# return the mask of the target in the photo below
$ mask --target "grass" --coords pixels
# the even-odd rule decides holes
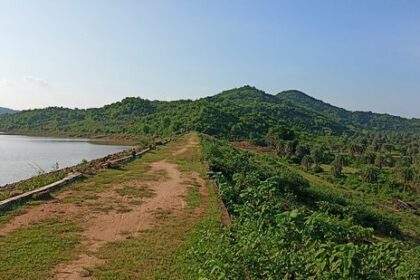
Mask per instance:
[[[196,185],[192,185],[187,188],[187,192],[185,200],[186,200],[187,205],[190,210],[193,210],[198,207],[201,203],[200,189],[199,191],[200,186]]]
[[[0,279],[5,280],[24,279],[28,280],[35,279],[46,279],[49,275],[49,270],[59,263],[71,259],[75,252],[76,245],[79,239],[80,228],[71,222],[52,219],[31,227],[21,228],[4,237],[0,238]]]
[[[11,188],[4,189],[0,189],[0,200],[2,200],[6,199],[10,197],[12,193],[23,192],[25,192],[33,190],[37,188],[45,186],[57,181],[58,181],[66,177],[68,175],[64,172],[59,171],[61,172],[57,172],[50,174],[42,174],[29,179],[17,184],[15,187]]]
[[[151,189],[145,186],[135,186],[127,185],[115,191],[121,196],[125,196],[137,198],[149,198],[154,196],[155,194]]]

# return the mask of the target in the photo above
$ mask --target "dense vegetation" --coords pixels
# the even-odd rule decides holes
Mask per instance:
[[[0,115],[3,114],[9,114],[17,112],[15,111],[14,110],[2,107],[0,107]]]
[[[420,257],[420,246],[411,246],[399,240],[398,225],[393,222],[384,214],[367,211],[364,206],[344,199],[335,192],[325,190],[315,189],[303,178],[283,164],[280,159],[272,155],[259,155],[241,151],[219,141],[204,137],[202,141],[205,159],[216,174],[222,197],[232,216],[232,224],[217,234],[204,234],[204,238],[198,242],[191,255],[198,265],[191,268],[204,277],[212,279],[416,279],[420,276],[420,267],[418,261]],[[365,227],[376,220],[376,228]],[[373,232],[381,233],[384,238],[377,238]]]
[[[139,98],[127,98],[122,101],[100,108],[83,110],[79,109],[53,108],[30,110],[12,115],[4,115],[0,117],[0,131],[82,135],[103,134],[170,134],[176,132],[197,131],[232,140],[251,140],[255,142],[262,142],[271,127],[283,126],[292,127],[300,135],[316,134],[321,135],[340,135],[345,132],[350,134],[367,128],[372,131],[405,131],[420,132],[420,120],[416,119],[411,120],[385,115],[369,113],[351,112],[323,103],[297,91],[290,91],[273,96],[250,86],[229,90],[214,96],[200,99],[194,101],[188,100],[168,102],[146,100]]]

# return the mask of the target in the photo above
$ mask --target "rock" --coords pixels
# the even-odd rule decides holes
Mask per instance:
[[[85,277],[90,277],[92,273],[89,271],[85,269],[80,272],[80,276],[84,278]]]
[[[44,200],[49,199],[51,198],[51,194],[47,191],[43,191],[43,192],[36,193],[32,195],[32,198],[38,200]]]

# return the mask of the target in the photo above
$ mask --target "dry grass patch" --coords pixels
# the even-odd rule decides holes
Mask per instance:
[[[126,185],[116,190],[116,193],[123,197],[142,198],[149,198],[154,196],[155,192],[148,187],[146,186],[141,186],[133,185],[129,184],[131,185]]]

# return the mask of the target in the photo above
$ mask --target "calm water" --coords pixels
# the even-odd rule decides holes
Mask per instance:
[[[2,135],[0,133],[0,186],[13,182],[31,177],[37,174],[37,166],[46,171],[51,171],[57,162],[60,168],[72,166],[79,163],[84,159],[90,160],[102,157],[112,153],[118,152],[128,148],[124,146],[106,145],[99,145],[88,142],[88,140],[35,137]]]

